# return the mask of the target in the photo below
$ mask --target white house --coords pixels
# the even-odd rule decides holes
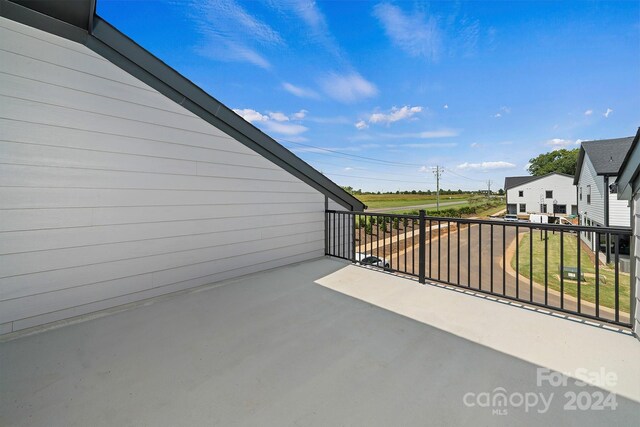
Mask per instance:
[[[619,169],[617,178],[614,182],[617,200],[628,203],[630,214],[630,220],[633,231],[632,241],[630,245],[632,286],[635,288],[635,317],[634,315],[635,322],[633,327],[637,337],[640,335],[640,279],[637,274],[640,270],[640,143],[640,127]]]
[[[634,137],[613,139],[586,141],[581,143],[574,182],[578,189],[578,211],[581,225],[604,227],[615,226],[630,227],[630,210],[626,201],[618,199],[614,191],[609,187],[616,181],[619,170],[630,147]],[[596,242],[595,233],[582,233],[582,240],[594,251],[599,244],[599,249],[610,261],[611,243],[607,244],[603,235],[600,242]],[[623,242],[621,253],[628,250],[628,242]]]
[[[325,255],[325,209],[364,210],[362,203],[96,15],[94,0],[51,2],[0,0],[0,334],[10,332]]]
[[[576,191],[572,176],[560,173],[550,173],[542,176],[524,176],[506,177],[504,186],[506,194],[507,213],[512,214],[520,214],[543,213],[566,215],[570,214],[577,215]]]

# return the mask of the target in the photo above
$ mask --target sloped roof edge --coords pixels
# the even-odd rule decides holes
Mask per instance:
[[[585,156],[588,156],[598,176],[613,176],[617,175],[633,141],[634,136],[617,138],[596,140],[584,141],[581,144],[577,162],[576,171],[574,178],[574,184],[578,184]]]
[[[95,0],[74,0],[74,2],[92,4],[90,27],[85,29],[74,24],[75,20],[59,15],[54,17],[29,6],[29,0],[16,0],[26,4],[21,5],[7,0],[0,0],[0,16],[79,42],[180,105],[274,163],[346,208],[357,211],[363,211],[367,206],[284,147],[217,100],[104,20],[95,14]]]
[[[528,183],[547,177],[553,175],[559,175],[571,178],[574,176],[558,172],[551,172],[544,175],[536,176],[523,176],[505,177],[505,183],[504,187],[505,191],[512,188]]]

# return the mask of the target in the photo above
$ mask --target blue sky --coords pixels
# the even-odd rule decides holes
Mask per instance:
[[[502,188],[505,175],[526,175],[525,167],[532,156],[558,148],[576,148],[580,140],[632,136],[640,125],[640,1],[523,1],[347,2],[195,0],[191,1],[98,1],[98,13],[148,50],[341,185],[372,191],[391,191],[409,189],[435,189],[434,165],[443,166],[442,188],[485,189],[487,180],[493,180],[492,189]]]

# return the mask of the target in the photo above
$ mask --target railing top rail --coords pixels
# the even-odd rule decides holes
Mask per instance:
[[[551,224],[539,223],[491,220],[470,218],[440,217],[428,216],[424,218],[431,221],[452,222],[467,224],[480,224],[514,226],[526,228],[532,228],[538,230],[568,231],[593,232],[604,234],[610,234],[631,235],[632,231],[630,227],[604,227],[577,225]],[[368,216],[397,218],[420,219],[418,215],[391,214],[371,212],[357,211],[345,211],[327,210],[326,213],[354,214]]]

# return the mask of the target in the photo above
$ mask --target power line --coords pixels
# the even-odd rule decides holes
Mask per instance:
[[[315,146],[287,140],[281,140],[281,141],[314,149],[323,151],[329,153],[357,158],[381,163],[386,164],[404,166],[413,166],[422,167],[422,164],[407,163],[401,162],[397,162],[380,159],[352,154],[320,147]],[[315,153],[318,154],[324,154],[322,153]]]
[[[424,184],[424,183],[417,180],[415,181],[398,180],[372,177],[360,176],[341,174],[332,173],[326,172],[325,175],[344,177],[355,178],[365,179],[372,180],[380,181],[395,182],[409,183],[416,184]]]
[[[467,177],[453,171],[453,170],[449,170],[447,171],[457,176],[471,181],[479,182],[483,182],[485,181],[481,180],[470,178]]]

